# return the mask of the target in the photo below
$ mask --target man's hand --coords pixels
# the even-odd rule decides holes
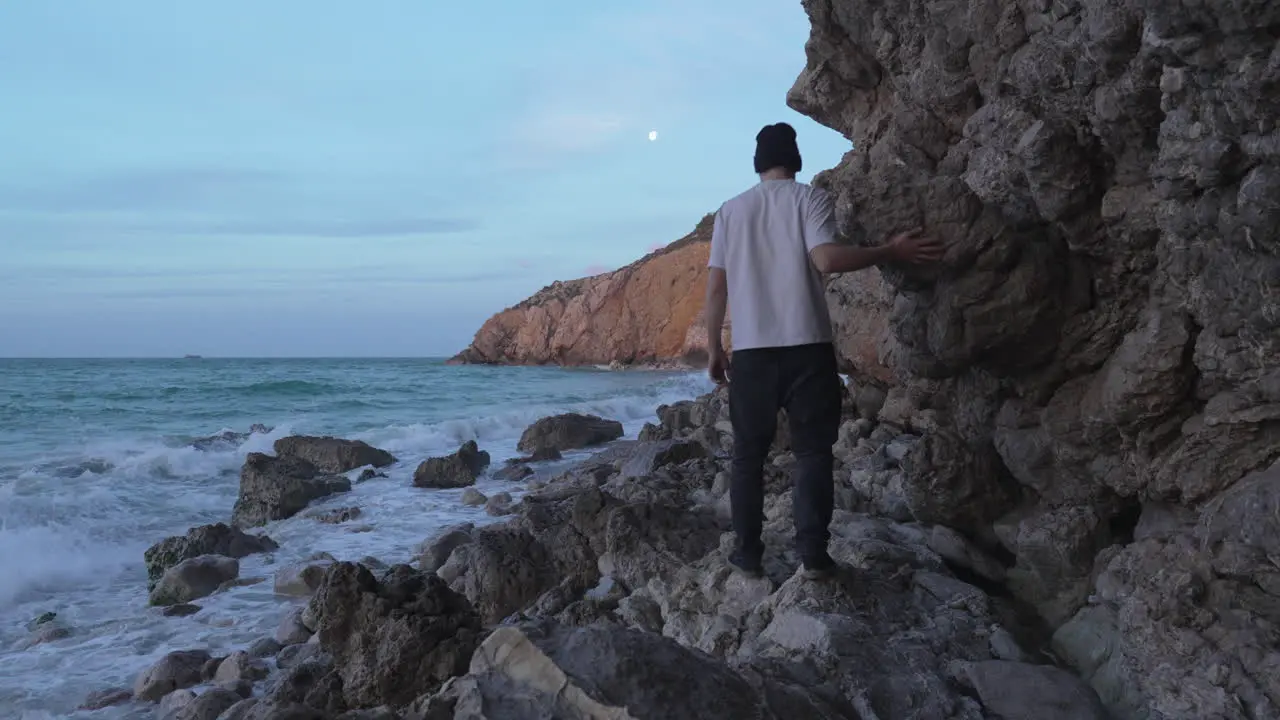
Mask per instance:
[[[922,229],[917,229],[894,236],[887,245],[895,261],[917,264],[935,262],[943,257],[946,249],[945,245],[935,238],[931,236],[924,235]]]
[[[729,357],[722,348],[711,348],[709,351],[709,361],[708,372],[712,380],[719,385],[726,385],[729,381],[729,374],[731,370]]]

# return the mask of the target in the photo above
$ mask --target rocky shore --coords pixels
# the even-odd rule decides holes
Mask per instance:
[[[806,67],[787,97],[791,106],[853,139],[854,150],[813,182],[834,194],[841,231],[856,243],[875,243],[904,228],[924,227],[950,244],[942,264],[834,278],[827,291],[844,368],[856,376],[839,438],[833,554],[843,568],[833,583],[805,582],[791,553],[787,438],[780,435],[770,460],[767,578],[749,582],[726,569],[728,426],[722,394],[659,409],[660,422],[559,477],[493,503],[504,523],[451,527],[425,542],[417,563],[386,568],[373,559],[317,557],[275,581],[280,591],[310,598],[304,608],[283,618],[279,634],[222,660],[198,648],[168,658],[127,691],[110,691],[97,700],[162,701],[162,716],[231,718],[702,718],[1275,720],[1280,717],[1280,134],[1280,4],[1261,2],[804,0],[813,26]],[[490,322],[458,361],[605,365],[695,355],[699,294],[690,283],[634,317],[634,294],[655,286],[635,267],[593,281],[558,284]],[[332,452],[250,456],[234,523],[167,546],[156,582],[164,603],[236,582],[235,556],[270,544],[247,530],[351,486]],[[424,487],[459,486],[492,469],[479,447],[419,467]],[[701,273],[696,238],[655,266],[654,283]],[[58,634],[55,619],[32,632]]]
[[[597,447],[599,452],[550,481],[531,480],[519,501],[505,500],[489,514],[510,516],[501,522],[444,528],[422,542],[416,562],[388,567],[376,559],[318,556],[276,572],[271,588],[281,599],[306,598],[306,604],[283,611],[277,632],[222,658],[199,646],[170,654],[139,675],[133,688],[102,689],[86,699],[86,709],[131,702],[169,720],[308,718],[494,719],[575,718],[827,718],[849,720],[872,718],[1107,718],[1100,696],[1075,674],[1058,666],[1044,624],[1008,594],[1008,564],[950,528],[911,521],[893,508],[905,506],[904,463],[922,439],[880,419],[882,393],[854,386],[846,397],[832,553],[842,566],[836,580],[804,581],[792,550],[787,434],[781,432],[769,460],[766,578],[750,579],[731,572],[725,561],[733,539],[728,530],[727,451],[732,441],[724,391],[660,409],[638,440],[618,440],[622,430],[606,419],[570,414],[531,425],[519,444],[529,455],[505,467],[523,467],[559,457],[561,451]],[[309,501],[343,491],[342,474],[397,461],[374,447],[331,438],[283,438],[274,454],[248,456],[234,522],[201,527],[156,544],[146,555],[154,603],[197,614],[199,599],[239,581],[237,559],[277,549],[273,540],[249,530],[261,520],[305,512]],[[465,486],[490,469],[486,453],[470,442],[451,457],[424,460],[414,479],[429,475],[452,487]]]

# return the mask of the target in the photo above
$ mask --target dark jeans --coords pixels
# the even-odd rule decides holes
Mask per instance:
[[[731,362],[730,411],[734,434],[734,452],[731,479],[731,501],[733,524],[740,550],[749,557],[760,558],[763,553],[764,490],[763,466],[775,435],[779,408],[786,408],[791,434],[791,444],[796,460],[793,472],[793,509],[797,552],[806,564],[825,560],[834,505],[833,446],[837,439],[841,417],[841,385],[833,345],[822,344],[734,351]]]

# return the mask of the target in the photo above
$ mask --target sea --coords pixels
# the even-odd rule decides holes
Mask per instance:
[[[519,434],[538,418],[572,410],[619,420],[632,438],[661,404],[687,399],[712,390],[703,373],[446,365],[442,359],[187,359],[163,360],[0,360],[0,718],[151,718],[155,708],[127,705],[91,712],[76,711],[90,691],[132,686],[137,675],[169,651],[199,648],[226,655],[272,633],[281,617],[299,602],[274,595],[271,579],[278,569],[324,551],[344,561],[373,556],[387,563],[412,561],[421,542],[442,527],[462,522],[494,522],[482,509],[463,506],[460,490],[424,490],[411,486],[412,470],[425,458],[454,452],[463,441],[475,440],[494,457],[494,467],[515,454]],[[363,440],[398,456],[386,476],[354,485],[353,492],[328,498],[315,507],[361,507],[360,518],[333,526],[300,515],[262,528],[282,546],[277,552],[242,559],[240,577],[266,580],[195,601],[203,610],[187,618],[167,617],[149,606],[143,553],[152,543],[202,524],[229,521],[244,457],[251,451],[269,452],[275,439],[293,434],[331,435]],[[68,637],[31,646],[29,624],[47,612],[70,631]],[[486,494],[509,490],[518,498],[523,485],[484,477],[476,487]],[[255,423],[271,429],[207,444],[194,441],[228,432],[246,434]],[[563,465],[582,459],[568,454]]]

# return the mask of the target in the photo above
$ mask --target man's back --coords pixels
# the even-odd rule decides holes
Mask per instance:
[[[831,201],[826,192],[791,179],[767,179],[723,204],[716,216],[709,265],[726,270],[729,311],[733,319],[733,348],[739,350],[767,347],[782,347],[831,342],[832,334],[821,274],[813,267],[809,253],[816,246],[835,241]]]

